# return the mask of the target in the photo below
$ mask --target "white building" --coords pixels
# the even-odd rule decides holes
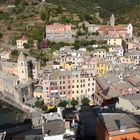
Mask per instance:
[[[122,46],[110,46],[109,48],[109,52],[113,52],[118,56],[123,56],[124,52],[124,51]]]

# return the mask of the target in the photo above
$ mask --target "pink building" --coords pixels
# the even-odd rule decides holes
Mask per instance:
[[[114,26],[106,25],[102,25],[99,27],[99,31],[98,31],[100,35],[109,35],[111,37],[120,37],[124,39],[131,38],[132,38],[133,32],[133,28],[132,24],[127,24],[129,25],[120,25]]]
[[[61,41],[70,40],[72,39],[72,28],[71,30],[72,26],[70,25],[57,24],[54,24],[50,25],[46,25],[46,39],[53,41],[59,41],[57,42]]]

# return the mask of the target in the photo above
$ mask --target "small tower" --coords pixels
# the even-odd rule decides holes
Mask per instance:
[[[113,14],[112,14],[110,18],[110,26],[115,26],[115,18]]]
[[[26,60],[26,59],[23,53],[21,52],[19,56],[18,55],[17,65],[18,63],[17,69],[18,67],[18,76],[20,81],[24,81],[28,79],[28,66]]]

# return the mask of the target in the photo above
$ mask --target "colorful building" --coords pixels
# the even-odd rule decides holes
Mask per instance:
[[[87,72],[73,71],[55,70],[50,74],[49,73],[43,81],[43,89],[44,99],[45,103],[49,103],[56,104],[61,100],[69,100],[69,101],[73,98],[77,99],[80,102],[82,98],[87,97],[91,100],[92,100],[92,95],[94,94],[95,90],[95,77],[91,74],[85,73]]]

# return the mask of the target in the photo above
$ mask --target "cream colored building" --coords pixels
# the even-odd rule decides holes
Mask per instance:
[[[113,46],[116,45],[122,46],[122,39],[120,38],[109,38],[107,41],[107,45],[108,45],[112,46],[113,44]]]

